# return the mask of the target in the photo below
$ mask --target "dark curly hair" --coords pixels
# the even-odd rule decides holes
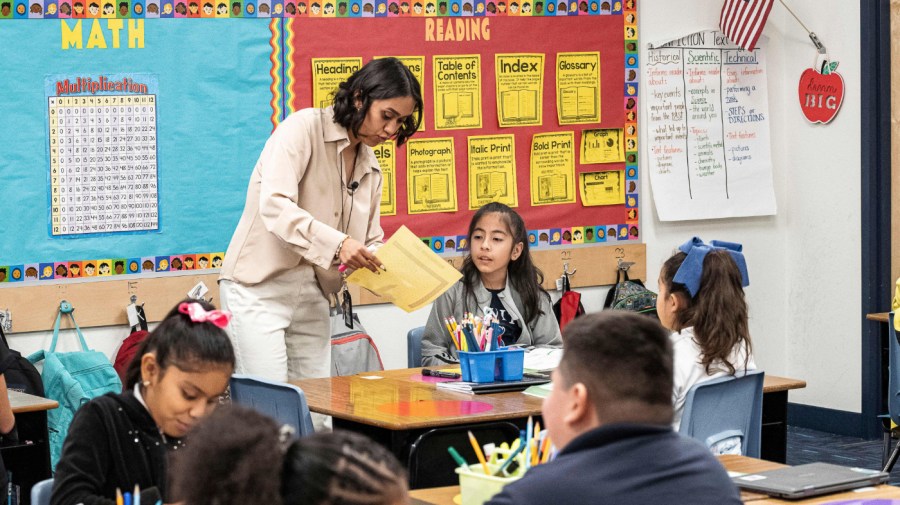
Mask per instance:
[[[404,144],[418,129],[422,121],[423,101],[420,90],[420,83],[408,68],[399,59],[389,57],[372,60],[341,83],[333,99],[334,122],[349,130],[357,137],[373,101],[402,97],[411,97],[415,103],[414,113],[407,118],[396,134],[396,142],[398,146]],[[356,108],[357,101],[361,103],[361,108]]]
[[[280,460],[279,426],[270,418],[253,410],[233,405],[219,408],[201,421],[187,436],[185,450],[176,452],[170,476],[177,497],[186,505],[264,504],[269,505],[279,505],[283,503],[280,494],[281,478],[276,461]]]
[[[338,431],[331,433],[319,433],[299,439],[292,444],[285,456],[282,477],[282,498],[284,505],[386,505],[399,502],[408,492],[406,473],[397,459],[384,447],[360,434],[344,431]],[[265,503],[257,499],[256,503]]]

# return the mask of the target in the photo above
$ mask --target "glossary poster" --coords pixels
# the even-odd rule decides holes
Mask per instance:
[[[703,31],[662,44],[651,45],[644,63],[647,107],[649,168],[652,190],[660,220],[667,221],[769,215],[776,213],[771,159],[765,51],[758,47],[751,53],[736,47],[719,31]]]

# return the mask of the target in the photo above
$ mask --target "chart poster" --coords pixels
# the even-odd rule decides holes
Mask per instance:
[[[457,55],[433,56],[433,69],[435,121],[435,129],[442,130],[476,128],[481,128],[482,124],[481,85],[482,80],[481,63],[481,55],[477,54]]]
[[[383,216],[391,216],[396,215],[397,211],[396,198],[396,144],[394,140],[388,140],[373,149],[380,166],[382,174],[382,193],[380,207],[380,214]]]
[[[536,206],[572,203],[576,201],[575,192],[574,132],[564,132],[537,134],[533,137],[530,160],[531,205]]]
[[[588,206],[621,205],[625,203],[625,183],[622,171],[615,170],[610,171],[588,172],[579,174],[579,188],[583,205]]]
[[[469,210],[475,210],[490,202],[500,202],[512,207],[518,207],[516,176],[515,149],[515,136],[511,135],[468,136],[468,173],[469,195]]]
[[[771,159],[765,49],[758,47],[750,52],[735,47],[721,32],[704,30],[660,45],[652,45],[645,60],[649,166],[652,191],[660,220],[665,221],[768,215],[776,213]]]
[[[313,99],[315,107],[324,108],[332,104],[334,94],[338,89],[340,83],[345,81],[362,66],[362,59],[357,57],[348,57],[344,58],[312,58],[312,79]]]
[[[575,53],[557,53],[556,84],[558,119],[560,125],[573,124],[595,123],[600,122],[600,81],[601,73],[599,52],[579,52]]]
[[[407,158],[407,185],[409,214],[422,214],[438,212],[455,212],[457,208],[457,196],[454,142],[453,137],[445,138],[412,139],[406,144]]]
[[[149,231],[159,229],[157,154],[157,77],[151,74],[100,74],[83,76],[67,75],[51,75],[44,79],[48,129],[50,234],[55,237],[105,233]]]
[[[625,162],[624,129],[597,129],[595,130],[583,130],[581,140],[581,164],[596,164]]]
[[[394,56],[399,60],[407,67],[416,78],[420,86],[420,94],[425,102],[425,106],[422,111],[422,120],[418,132],[425,131],[426,118],[425,116],[428,105],[424,88],[425,84],[425,56]],[[417,3],[420,9],[421,11],[421,3]],[[375,58],[383,58],[381,55]]]
[[[534,125],[539,127],[542,123],[543,84],[544,76],[544,54],[495,54],[495,64],[498,120],[501,127],[522,126]]]

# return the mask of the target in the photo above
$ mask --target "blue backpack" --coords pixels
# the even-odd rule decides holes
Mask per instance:
[[[72,314],[74,309],[69,302],[62,300],[54,327],[52,343],[49,350],[40,350],[29,356],[28,360],[34,364],[44,360],[42,378],[46,397],[59,402],[59,407],[48,411],[48,425],[51,456],[51,469],[54,469],[60,457],[64,441],[70,424],[77,410],[91,399],[110,392],[121,392],[122,386],[119,377],[106,355],[89,348]],[[66,313],[72,321],[81,345],[81,351],[63,353],[56,351],[61,317]]]

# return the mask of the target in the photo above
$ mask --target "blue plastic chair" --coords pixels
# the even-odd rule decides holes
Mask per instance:
[[[890,420],[895,424],[900,425],[900,345],[894,325],[895,312],[889,314],[889,341],[888,345],[889,349],[888,407]],[[900,441],[899,440],[884,463],[883,471],[890,473],[900,453]],[[884,442],[883,461],[891,442],[891,427],[887,426]]]
[[[32,505],[49,505],[50,503],[54,480],[51,478],[36,483],[31,490],[31,501]]]
[[[313,434],[314,430],[310,413],[304,392],[298,387],[290,384],[271,381],[260,377],[241,374],[233,374],[230,381],[231,398],[234,403],[251,408],[271,417],[280,423],[292,426],[298,436],[303,436]]]
[[[734,437],[740,438],[741,446],[741,455],[760,458],[764,372],[756,369],[738,377],[728,376],[714,379],[693,386],[687,395],[679,431],[683,435],[696,439],[712,449],[716,445]]]
[[[421,350],[425,327],[424,326],[411,329],[408,333],[407,338],[408,368],[416,368],[422,366],[422,361]]]

